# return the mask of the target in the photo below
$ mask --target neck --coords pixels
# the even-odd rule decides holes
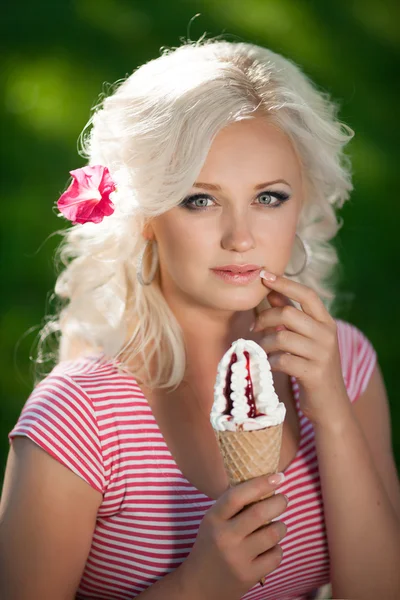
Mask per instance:
[[[199,405],[203,405],[208,415],[213,401],[213,391],[219,362],[232,343],[239,338],[251,340],[261,345],[266,332],[251,333],[249,329],[257,314],[252,310],[241,313],[236,313],[227,326],[221,321],[194,320],[185,324],[180,321],[184,334],[187,361],[184,382],[191,387],[192,391],[196,390],[199,401]],[[276,392],[280,398],[284,398],[290,385],[288,375],[282,372],[274,371],[272,375]]]
[[[228,317],[202,315],[191,318],[187,315],[178,319],[182,329],[186,351],[188,373],[199,373],[199,369],[213,372],[215,375],[219,361],[234,341],[240,338],[249,339],[255,339],[249,329],[255,318],[254,309],[249,311],[237,312]]]

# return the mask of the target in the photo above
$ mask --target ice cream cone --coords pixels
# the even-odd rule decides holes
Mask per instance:
[[[251,431],[222,431],[214,430],[223,459],[225,468],[227,472],[231,486],[233,486],[255,477],[270,473],[276,473],[278,468],[282,439],[283,423],[277,425]]]
[[[258,476],[276,473],[278,469],[281,447],[283,423],[255,431],[220,431],[214,430],[231,486],[241,483]],[[276,492],[272,492],[262,497],[259,501],[271,496]],[[265,578],[261,578],[260,584],[265,585]]]
[[[214,391],[214,402],[211,412],[210,418],[222,456],[231,487],[259,476],[276,473],[278,469],[281,448],[283,425],[286,409],[276,394],[271,370],[267,355],[255,341],[240,339],[232,344],[219,363]],[[274,491],[259,498],[258,502],[274,495]],[[265,582],[265,577],[259,581],[262,586]],[[266,522],[262,527],[268,526]]]

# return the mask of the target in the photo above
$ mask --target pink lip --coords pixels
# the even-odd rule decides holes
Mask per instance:
[[[235,273],[244,273],[250,271],[259,270],[262,268],[258,265],[252,264],[247,264],[245,265],[228,265],[215,268],[211,270],[225,271],[229,271]]]
[[[238,272],[234,273],[228,270],[212,269],[216,276],[228,283],[239,285],[244,285],[249,283],[257,279],[259,279],[259,275],[261,268],[257,268],[257,269],[245,272]]]

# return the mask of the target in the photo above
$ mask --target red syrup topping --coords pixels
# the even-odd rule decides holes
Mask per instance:
[[[247,385],[245,389],[245,393],[250,410],[247,417],[253,418],[258,416],[256,408],[254,396],[253,391],[253,387],[251,378],[250,373],[250,358],[249,353],[245,350],[244,354],[246,358],[246,362],[247,374],[246,378],[247,382]]]
[[[254,397],[253,388],[250,372],[250,357],[249,352],[245,351],[244,354],[246,358],[246,362],[247,376],[246,375],[247,384],[245,388],[245,393],[250,410],[247,417],[254,418],[263,414],[258,412],[256,406]],[[236,353],[233,353],[227,370],[226,380],[225,384],[224,395],[227,400],[227,407],[223,414],[225,415],[229,415],[228,420],[232,419],[231,413],[233,406],[233,402],[230,395],[232,391],[231,386],[232,365],[237,361],[237,357]],[[242,424],[238,429],[243,429]]]
[[[224,395],[227,400],[227,406],[223,414],[225,415],[229,415],[228,420],[231,420],[232,418],[231,412],[233,407],[233,402],[231,398],[231,391],[232,393],[231,385],[232,365],[237,361],[237,357],[236,353],[233,353],[227,370],[225,386],[224,391]]]

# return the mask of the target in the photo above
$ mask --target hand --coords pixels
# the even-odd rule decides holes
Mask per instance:
[[[305,416],[314,424],[327,423],[340,417],[349,410],[350,403],[343,378],[337,334],[337,325],[314,290],[304,285],[281,276],[276,276],[276,280],[272,282],[261,278],[264,285],[271,290],[267,298],[272,307],[263,311],[258,315],[253,332],[265,331],[269,334],[263,338],[260,344],[267,353],[272,371],[279,371],[295,377],[299,381],[300,393],[300,407]],[[290,298],[299,303],[302,310],[295,307]]]
[[[277,568],[282,561],[282,550],[278,543],[286,534],[286,525],[280,521],[270,522],[286,510],[288,500],[281,494],[275,495],[275,491],[279,484],[273,485],[269,483],[267,476],[263,475],[239,484],[226,490],[205,514],[201,522],[195,542],[190,554],[180,567],[182,584],[189,596],[192,589],[193,596],[210,600],[238,600],[263,578]],[[259,500],[270,493],[268,498]]]

